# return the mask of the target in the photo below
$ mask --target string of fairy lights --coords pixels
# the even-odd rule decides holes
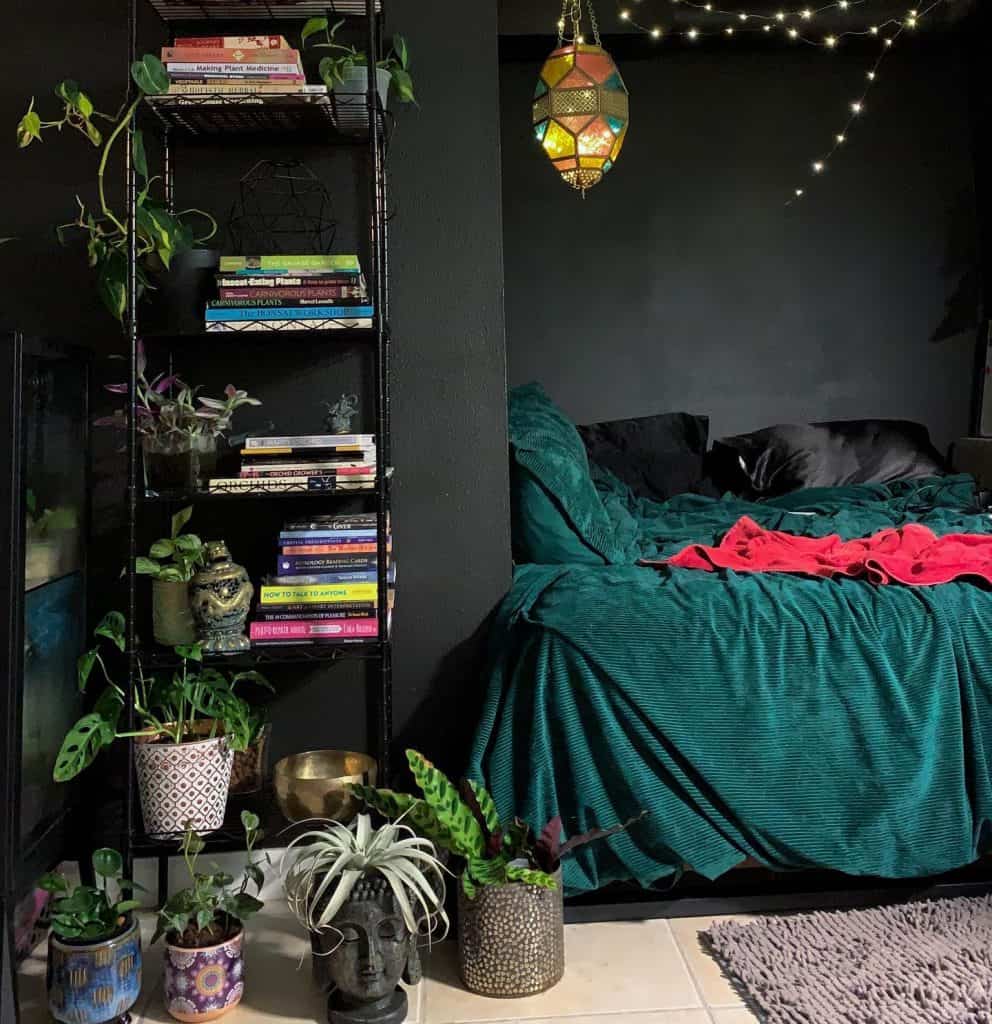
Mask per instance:
[[[658,24],[645,24],[640,11],[644,0],[618,0],[617,15],[621,21],[656,41],[675,36],[694,42],[707,37],[732,37],[740,33],[783,34],[788,41],[835,52],[844,40],[851,37],[875,37],[881,41],[881,50],[865,72],[865,85],[849,102],[844,116],[821,155],[811,160],[805,181],[822,177],[828,169],[832,160],[845,145],[857,123],[865,114],[870,93],[879,81],[881,66],[902,35],[915,29],[930,13],[950,0],[933,0],[907,10],[903,17],[886,17],[864,27],[836,28],[824,34],[816,32],[816,25],[826,13],[851,13],[870,6],[871,0],[833,0],[829,3],[792,9],[781,8],[768,13],[726,9],[716,3],[694,0],[667,0],[671,5],[699,13],[704,22],[702,27],[697,26],[668,30]],[[786,202],[788,207],[805,197],[807,187],[796,185]],[[577,35],[576,42],[585,41]],[[713,25],[718,20],[725,23]]]

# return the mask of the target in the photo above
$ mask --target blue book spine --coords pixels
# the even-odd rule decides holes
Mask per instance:
[[[206,322],[223,322],[251,320],[334,319],[346,319],[369,318],[374,315],[374,307],[370,305],[354,306],[316,306],[294,307],[275,306],[253,307],[207,308],[205,312]]]
[[[281,556],[277,562],[277,575],[308,575],[312,573],[351,571],[368,571],[376,568],[377,558],[373,556]]]
[[[295,584],[305,579],[307,585],[354,583],[376,583],[379,577],[376,570],[348,570],[336,572],[296,574],[297,573],[282,573],[276,581],[284,581],[283,585]],[[391,566],[387,572],[387,583],[395,583],[395,567]],[[278,582],[273,581],[274,585],[279,585]]]

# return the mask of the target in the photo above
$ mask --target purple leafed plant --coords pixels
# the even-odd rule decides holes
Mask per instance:
[[[147,375],[147,359],[143,345],[139,340],[137,353],[135,399],[132,406],[138,433],[164,441],[177,435],[217,437],[224,434],[231,426],[233,414],[237,409],[247,405],[259,406],[262,402],[229,384],[224,390],[224,399],[217,399],[199,395],[200,386],[191,386],[185,383],[178,374],[158,374],[149,379]],[[127,427],[128,405],[94,421],[97,426]],[[103,385],[106,391],[127,397],[130,389],[127,383]]]

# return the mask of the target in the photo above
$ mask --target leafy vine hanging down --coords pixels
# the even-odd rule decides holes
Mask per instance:
[[[45,121],[35,109],[34,97],[17,126],[17,144],[22,149],[68,127],[85,136],[101,152],[97,170],[97,207],[91,210],[77,194],[78,212],[74,220],[55,228],[60,242],[65,245],[68,232],[81,231],[86,235],[88,264],[96,270],[98,291],[103,304],[120,322],[127,310],[128,229],[127,214],[114,211],[106,193],[106,175],[110,159],[119,142],[129,145],[133,166],[140,180],[136,200],[135,229],[138,262],[137,279],[139,298],[153,286],[148,273],[161,266],[168,270],[175,255],[212,238],[218,228],[213,218],[202,210],[190,209],[171,214],[164,199],[152,194],[153,186],[163,183],[160,175],[150,175],[142,130],[135,126],[135,116],[144,96],[166,93],[170,82],[164,65],[155,56],[148,54],[131,66],[131,75],[138,94],[129,96],[115,115],[96,110],[91,99],[73,79],[62,80],[54,90],[63,105],[62,118]],[[197,215],[207,221],[207,232],[197,237],[188,221]]]

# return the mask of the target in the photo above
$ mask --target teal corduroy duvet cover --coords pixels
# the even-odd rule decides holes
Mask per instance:
[[[992,592],[962,581],[924,589],[783,575],[640,568],[636,557],[664,558],[691,542],[713,543],[743,514],[765,527],[807,535],[857,537],[911,521],[925,523],[936,532],[992,532],[989,517],[962,511],[971,498],[972,482],[962,477],[802,492],[764,504],[683,496],[661,504],[636,499],[614,479],[592,467],[603,505],[624,520],[624,565],[521,565],[495,625],[485,710],[476,734],[469,774],[489,784],[502,815],[520,815],[538,828],[559,812],[568,834],[650,812],[627,833],[589,847],[565,865],[566,886],[576,892],[625,878],[651,884],[687,866],[712,879],[750,856],[775,869],[818,867],[892,878],[930,875],[972,862],[983,848],[992,811]]]

